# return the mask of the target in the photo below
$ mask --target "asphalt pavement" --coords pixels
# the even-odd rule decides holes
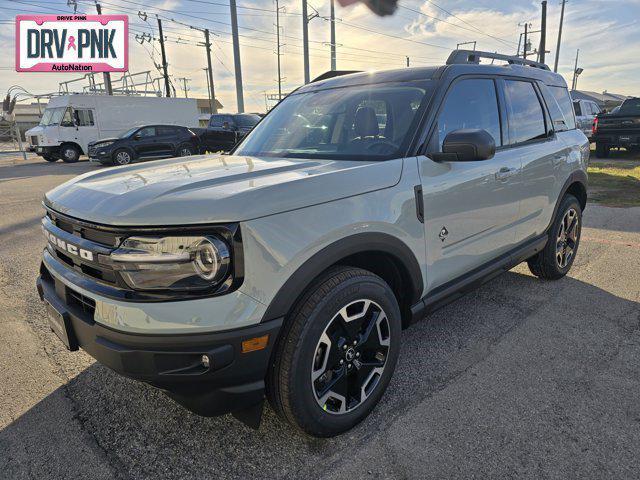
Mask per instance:
[[[43,306],[34,287],[44,240],[39,226],[43,193],[73,176],[102,167],[84,162],[51,164],[32,158],[26,161],[6,156],[0,158],[0,478],[14,479],[273,478],[477,478],[640,479],[640,208],[621,209],[587,205],[579,253],[570,275],[556,283],[537,280],[523,264],[403,332],[402,355],[389,389],[371,416],[355,429],[335,439],[315,440],[297,432],[267,408],[261,428],[254,432],[231,417],[203,418],[193,415],[151,387],[118,376],[82,352],[68,353],[49,329]]]

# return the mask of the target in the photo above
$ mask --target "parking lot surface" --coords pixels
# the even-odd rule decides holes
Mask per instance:
[[[34,287],[44,240],[39,226],[43,193],[73,176],[100,168],[90,163],[64,164],[4,156],[0,163],[0,478],[141,478],[481,478],[636,479],[640,477],[640,224],[640,208],[610,208],[591,204],[586,208],[579,254],[569,276],[557,282],[543,282],[530,275],[523,264],[405,331],[400,360],[389,389],[372,415],[354,430],[334,439],[320,440],[304,436],[279,419],[267,406],[260,430],[251,430],[230,417],[202,418],[187,412],[155,389],[118,376],[82,352],[68,353],[49,329],[42,304]]]

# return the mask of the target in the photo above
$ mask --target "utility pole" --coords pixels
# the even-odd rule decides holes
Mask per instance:
[[[546,33],[547,5],[547,1],[543,0],[541,4],[542,6],[541,28],[541,32],[539,48],[539,59],[540,63],[545,63],[546,51]]]
[[[110,74],[109,72],[103,72],[103,79],[105,86],[105,91],[107,95],[113,95],[113,93]],[[102,11],[101,6],[96,0],[96,7],[98,15],[102,15]]]
[[[566,0],[562,0],[560,20],[558,35],[556,52],[554,66],[554,73],[555,71],[557,74],[559,58],[561,42],[564,14],[565,10],[565,6]]]
[[[523,58],[526,59],[527,58],[528,40],[528,23],[525,23],[524,28],[524,41],[523,54]]]
[[[280,46],[281,48],[280,39],[280,24],[279,15],[280,13],[279,0],[275,0],[276,6],[276,22],[277,44],[277,71],[278,79],[277,77],[278,85],[278,97],[280,101],[282,98],[282,87],[281,64],[281,59]]]
[[[165,48],[164,43],[164,39],[161,19],[156,15],[157,19],[159,34],[159,38],[161,49],[162,64],[166,95],[166,97],[171,97],[170,89],[170,85],[168,73],[168,68],[166,58]]]
[[[205,47],[207,52],[208,72],[208,76],[210,88],[210,99],[209,97],[211,111],[214,115],[218,113],[217,108],[215,97],[215,90],[214,86],[212,65],[211,56],[211,52],[210,33],[208,29],[204,29],[205,41]]]
[[[204,73],[205,72],[207,87],[208,96],[210,105],[210,113],[214,113],[213,112],[211,108],[211,100],[210,85],[209,81],[208,68],[203,68]]]
[[[178,78],[176,78],[177,81],[181,81],[183,84],[183,91],[186,99],[187,97],[188,99],[188,92],[189,88],[187,87],[187,83],[191,80],[190,78],[182,77]]]
[[[230,7],[233,43],[235,78],[236,85],[237,107],[238,113],[244,113],[244,104],[241,66],[240,51],[238,32],[237,11],[236,0],[230,0]]]
[[[307,84],[310,82],[310,73],[309,56],[308,33],[308,29],[309,19],[307,9],[307,0],[302,0],[303,41],[304,79],[304,83]]]
[[[406,67],[409,68],[410,66],[410,57],[408,56],[406,56]]]
[[[579,53],[579,49],[577,49],[576,53],[574,69],[573,76],[572,85],[572,89],[570,90],[574,91],[576,89],[577,85],[577,74],[578,66],[577,68],[578,63]]]
[[[336,43],[335,20],[335,5],[334,0],[330,0],[330,36],[331,58],[331,70],[333,71],[337,70],[336,63]]]

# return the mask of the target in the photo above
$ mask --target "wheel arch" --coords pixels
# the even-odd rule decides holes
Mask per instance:
[[[577,198],[583,211],[586,207],[587,202],[588,180],[588,176],[584,170],[578,170],[573,172],[565,182],[556,202],[554,210],[554,214],[552,218],[552,222],[556,215],[560,204],[566,194],[571,194]]]
[[[268,320],[286,316],[308,289],[315,278],[333,266],[342,265],[362,268],[368,270],[384,279],[395,293],[403,316],[403,327],[408,325],[412,306],[421,299],[423,288],[422,271],[418,261],[409,247],[399,239],[389,234],[369,232],[353,235],[339,240],[325,247],[311,257],[292,274],[278,291],[265,312],[264,319]]]
[[[132,147],[125,145],[116,148],[111,155],[111,159],[115,162],[115,156],[118,151],[122,150],[126,150],[130,155],[133,160],[137,159],[137,156],[135,151]]]

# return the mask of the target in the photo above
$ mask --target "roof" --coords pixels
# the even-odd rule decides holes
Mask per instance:
[[[416,67],[388,70],[347,74],[325,79],[302,86],[293,93],[297,93],[349,86],[378,84],[383,83],[417,81],[441,78],[450,73],[455,75],[479,73],[497,75],[506,75],[537,79],[548,85],[566,87],[566,82],[562,76],[549,70],[526,65],[512,64],[501,65],[493,64],[460,63],[433,67]]]
[[[598,92],[579,90],[571,90],[571,95],[574,100],[590,100],[600,104],[607,103],[605,102],[614,103],[622,103],[626,99],[631,97],[620,94],[618,94],[607,92],[600,93]]]

